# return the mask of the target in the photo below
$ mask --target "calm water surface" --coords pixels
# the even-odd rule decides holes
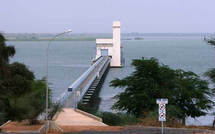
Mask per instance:
[[[210,68],[215,67],[215,49],[204,42],[201,37],[193,37],[182,36],[178,37],[148,37],[143,40],[126,40],[122,41],[123,51],[125,60],[126,60],[124,68],[116,68],[110,69],[103,86],[101,90],[100,96],[102,99],[100,106],[100,110],[105,111],[112,111],[111,107],[115,101],[111,98],[119,93],[123,91],[123,89],[109,87],[109,82],[115,78],[121,78],[125,77],[131,73],[133,69],[130,65],[132,59],[144,57],[148,58],[153,57],[157,58],[161,62],[170,66],[171,67],[176,69],[179,68],[193,71],[201,75]],[[51,44],[50,48],[49,67],[49,80],[51,85],[52,91],[53,100],[55,100],[62,92],[66,90],[69,85],[73,82],[90,66],[91,60],[95,55],[96,49],[95,41],[56,41]],[[16,54],[12,60],[13,61],[18,61],[26,64],[35,74],[37,78],[41,78],[45,76],[46,62],[46,52],[47,42],[39,41],[31,41],[19,42],[12,41],[14,42],[7,42],[7,44],[15,46],[16,50]],[[201,117],[194,120],[190,118],[187,120],[187,124],[205,125],[209,125],[212,123],[213,117],[208,115],[208,116]]]

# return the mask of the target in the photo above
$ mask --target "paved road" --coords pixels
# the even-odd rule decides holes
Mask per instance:
[[[119,131],[106,131],[106,132],[104,131],[100,132],[92,131],[88,131],[76,133],[64,133],[67,134],[161,134],[160,128],[152,127],[141,127],[139,128],[135,128]],[[198,129],[179,129],[169,128],[164,131],[164,134],[215,134],[215,131],[204,130]]]

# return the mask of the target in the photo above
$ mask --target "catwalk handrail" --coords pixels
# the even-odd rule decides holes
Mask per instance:
[[[78,102],[81,100],[91,85],[98,76],[99,78],[101,74],[102,76],[104,72],[104,68],[106,71],[107,64],[111,63],[110,62],[110,58],[108,56],[99,68],[98,71],[94,74],[88,82],[87,84],[82,90],[80,94],[80,96],[78,96]]]
[[[89,67],[91,68],[87,68],[89,69],[83,73],[78,79],[69,86],[69,88],[64,91],[60,96],[60,97],[57,98],[56,103],[58,103],[63,104],[66,99],[71,95],[71,92],[68,91],[68,89],[75,91],[77,87],[78,88],[84,81],[95,68],[104,58],[105,57],[100,57],[94,64]]]
[[[68,90],[72,90],[70,91],[74,90],[80,86],[86,79],[89,75],[96,67],[103,59],[105,57],[101,57],[101,58],[92,65],[91,65],[89,69],[82,74],[76,81],[69,86]]]
[[[82,91],[81,95],[78,97],[78,102],[81,100],[91,85],[97,77],[101,77],[99,76],[104,74],[100,72],[104,72],[104,69],[106,69],[108,63],[109,64],[110,63],[110,59],[108,57],[102,64],[98,70],[91,78],[88,83]]]

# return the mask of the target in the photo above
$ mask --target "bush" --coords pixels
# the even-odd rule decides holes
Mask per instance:
[[[138,121],[138,120],[135,116],[123,113],[118,113],[104,112],[100,112],[95,115],[100,117],[101,119],[102,117],[103,122],[106,124],[111,126],[124,125],[136,124]]]
[[[40,114],[44,112],[46,99],[46,84],[44,80],[43,79],[41,80],[34,80],[31,85],[32,86],[30,92],[26,94],[21,97],[20,96],[12,106],[16,108],[16,115],[14,119],[16,121],[28,120],[31,125],[36,124],[40,123],[39,122],[37,119],[37,118]],[[49,99],[50,101],[50,96]]]
[[[116,114],[109,112],[103,112],[101,115],[101,117],[103,121],[105,124],[113,126],[120,125],[121,121],[120,117]]]
[[[180,113],[174,106],[170,105],[168,105],[166,109],[166,117],[165,126],[172,127],[181,127],[184,125],[181,122],[183,121],[175,117],[175,114],[179,114]],[[147,116],[143,117],[140,121],[139,123],[142,125],[147,126],[161,126],[161,122],[158,119],[159,114],[158,113],[158,109],[156,108],[155,110],[150,112],[146,113]]]
[[[120,118],[120,125],[130,125],[138,123],[138,118],[137,118],[133,115],[123,113],[119,113],[117,114]]]
[[[124,125],[136,124],[138,121],[138,120],[135,116],[128,114],[124,113],[120,113],[104,112],[99,112],[95,109],[91,107],[88,105],[84,105],[80,103],[78,105],[78,109],[79,109],[88,113],[92,114],[101,118],[102,118],[103,122],[106,124],[111,126]]]

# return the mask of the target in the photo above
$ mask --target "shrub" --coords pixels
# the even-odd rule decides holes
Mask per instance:
[[[109,112],[103,112],[101,116],[102,116],[102,119],[105,124],[114,126],[119,125],[121,124],[121,120],[120,117],[116,114]]]
[[[183,121],[175,117],[175,115],[180,113],[174,106],[170,105],[168,105],[166,109],[166,117],[165,126],[172,127],[181,127],[184,125],[180,123]],[[154,109],[156,110],[149,112],[145,114],[148,115],[142,118],[141,119],[139,123],[142,125],[147,126],[161,126],[161,122],[158,119],[158,108]]]
[[[133,115],[128,114],[124,113],[119,113],[117,114],[120,118],[120,125],[128,125],[137,124],[138,122],[138,118],[137,118]]]
[[[114,126],[121,125],[129,125],[138,123],[138,119],[135,116],[123,113],[119,113],[103,112],[99,112],[95,115],[98,116],[101,118],[102,118],[103,122],[108,125]]]

